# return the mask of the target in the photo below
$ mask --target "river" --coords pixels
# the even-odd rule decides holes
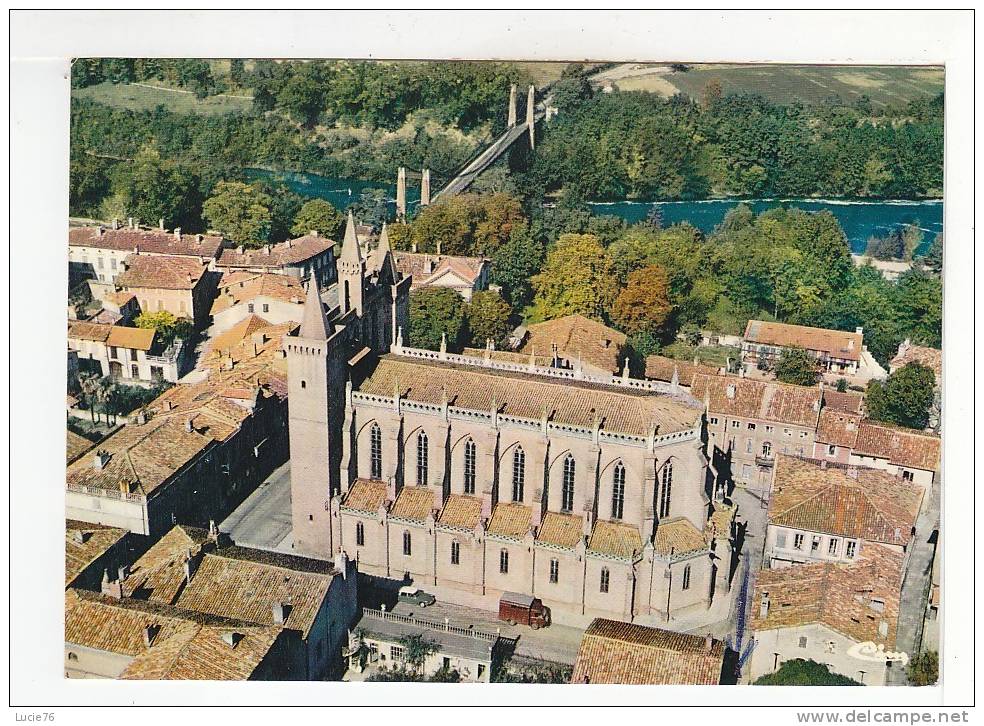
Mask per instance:
[[[918,224],[925,234],[922,250],[926,248],[935,236],[943,230],[943,200],[910,201],[896,200],[753,199],[744,201],[757,213],[779,206],[795,207],[808,211],[829,210],[841,225],[854,253],[862,253],[871,235],[883,235],[904,224]],[[664,226],[686,221],[708,234],[720,223],[727,212],[743,201],[714,199],[697,201],[649,202],[625,201],[591,203],[594,214],[618,216],[631,223],[644,220],[654,204],[661,208]],[[324,198],[341,210],[356,201],[364,189],[386,189],[392,204],[396,186],[357,180],[331,178],[313,174],[272,172],[251,168],[247,173],[248,178],[280,178],[291,190],[306,196]],[[419,202],[419,187],[407,186],[408,205],[412,210]]]

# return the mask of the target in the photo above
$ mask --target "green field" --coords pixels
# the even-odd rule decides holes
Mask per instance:
[[[944,69],[935,67],[873,66],[757,65],[695,65],[685,72],[667,72],[663,66],[648,75],[639,75],[613,80],[620,90],[646,90],[668,96],[668,85],[697,100],[710,79],[719,79],[724,94],[745,91],[759,94],[777,103],[787,103],[798,100],[804,103],[816,103],[835,96],[849,103],[865,94],[875,106],[900,106],[918,98],[931,97],[943,91]]]
[[[145,85],[129,84],[115,84],[107,82],[71,91],[76,98],[87,98],[114,107],[135,110],[151,110],[161,105],[174,112],[213,115],[239,111],[248,111],[252,103],[251,99],[234,96],[218,95],[199,100],[192,93],[179,90],[149,87]]]

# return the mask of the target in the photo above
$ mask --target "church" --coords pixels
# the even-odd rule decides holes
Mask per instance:
[[[288,363],[293,539],[297,553],[326,559],[343,550],[364,575],[414,584],[450,602],[493,610],[504,591],[531,594],[550,606],[554,621],[581,625],[596,617],[662,625],[681,618],[699,626],[701,614],[727,595],[733,566],[734,510],[715,500],[715,473],[707,457],[705,406],[674,381],[668,383],[566,368],[545,367],[532,356],[528,363],[414,348],[403,336],[408,327],[410,278],[399,274],[384,226],[376,250],[362,249],[350,214],[337,266],[337,283],[324,292],[309,286],[299,334],[283,339]]]

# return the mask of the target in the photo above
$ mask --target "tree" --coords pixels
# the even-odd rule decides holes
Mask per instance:
[[[389,218],[388,203],[388,193],[383,189],[363,189],[357,201],[349,207],[355,218],[361,223],[378,228]]]
[[[344,215],[325,199],[314,199],[306,202],[302,205],[294,220],[294,223],[290,230],[292,234],[298,237],[309,234],[311,230],[316,230],[322,235],[331,239],[337,238],[342,232],[346,219]]]
[[[428,656],[437,651],[438,647],[435,642],[427,640],[423,635],[417,634],[413,634],[402,637],[399,641],[403,648],[403,661],[413,672],[419,673]]]
[[[783,350],[775,366],[776,377],[780,382],[803,386],[815,386],[819,377],[819,372],[816,358],[803,348],[791,347]]]
[[[874,380],[869,383],[865,399],[869,418],[910,428],[923,429],[928,425],[930,409],[933,403],[936,382],[934,371],[929,367],[914,362],[907,364],[888,376],[887,380],[883,382]]]
[[[111,191],[118,207],[112,216],[133,217],[155,224],[161,218],[177,227],[192,228],[200,224],[199,207],[201,203],[196,176],[173,161],[164,159],[156,148],[144,145],[131,162],[118,165],[114,169]]]
[[[909,662],[907,668],[907,674],[910,684],[916,686],[927,686],[936,684],[939,676],[939,660],[937,651],[924,651],[912,657]]]
[[[92,372],[83,372],[78,375],[80,388],[83,397],[90,412],[90,418],[93,425],[96,423],[95,414],[95,404],[97,400],[97,394],[99,387],[99,376]]]
[[[435,350],[439,349],[443,333],[449,350],[457,350],[465,328],[464,304],[460,296],[451,288],[425,287],[410,293],[409,328],[409,345]]]
[[[882,237],[876,236],[872,236],[868,239],[865,254],[871,257],[880,260],[895,260],[902,259],[904,254],[904,246],[902,234],[900,230],[896,230]]]
[[[669,281],[665,270],[657,265],[650,265],[629,274],[627,285],[618,295],[611,310],[611,320],[629,335],[647,331],[659,330],[665,323],[672,309],[669,299]]]
[[[712,109],[720,102],[723,93],[721,80],[715,77],[708,80],[702,91],[701,98],[702,107],[706,110]]]
[[[210,227],[229,239],[244,246],[255,248],[264,245],[269,238],[272,219],[270,208],[273,199],[251,186],[240,182],[221,181],[217,184],[212,195],[204,202],[203,211]]]
[[[861,684],[845,676],[831,672],[827,666],[811,660],[795,659],[785,661],[775,673],[765,675],[754,681],[753,685],[827,686],[852,686]]]
[[[927,253],[923,258],[923,264],[926,269],[938,275],[942,273],[943,267],[943,253],[944,239],[942,233],[935,235]]]
[[[505,297],[515,308],[521,310],[531,302],[533,294],[530,279],[540,270],[544,257],[544,247],[534,236],[526,223],[514,227],[507,242],[498,248],[492,256],[492,281],[501,287]]]
[[[156,312],[143,312],[135,318],[134,323],[136,327],[156,330],[157,340],[163,348],[169,347],[175,338],[186,339],[192,335],[194,329],[192,321],[187,318],[178,318],[168,311],[164,310]]]
[[[231,59],[229,72],[230,78],[237,86],[245,86],[247,78],[245,68],[245,63],[243,59]]]
[[[609,259],[597,238],[592,235],[565,234],[561,236],[548,254],[542,271],[531,280],[536,294],[534,301],[534,315],[539,319],[550,319],[572,314],[581,314],[603,322],[617,295],[616,283]]]
[[[510,320],[513,311],[497,290],[476,291],[467,307],[467,321],[473,346],[484,347],[489,338],[498,345],[504,339],[511,329]]]

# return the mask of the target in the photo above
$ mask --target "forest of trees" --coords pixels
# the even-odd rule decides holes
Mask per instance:
[[[554,88],[558,117],[545,126],[530,169],[520,181],[525,194],[540,195],[563,188],[587,199],[695,199],[711,196],[755,197],[786,196],[913,198],[943,195],[943,96],[911,102],[901,108],[881,110],[877,116],[863,99],[849,106],[835,99],[821,105],[777,105],[757,95],[708,93],[700,103],[681,95],[668,98],[645,92],[594,93],[589,83],[572,72]]]

